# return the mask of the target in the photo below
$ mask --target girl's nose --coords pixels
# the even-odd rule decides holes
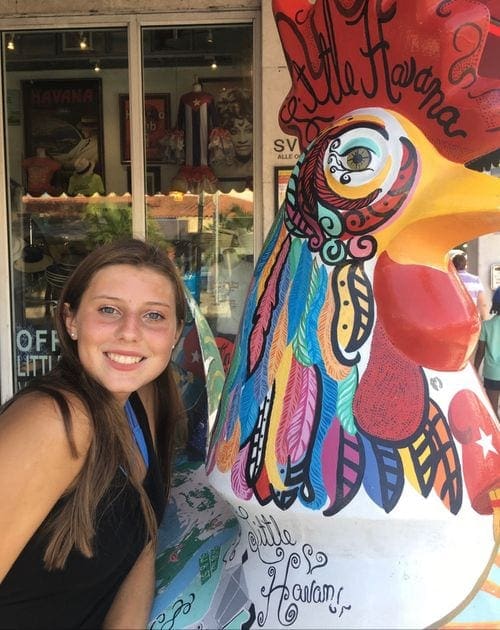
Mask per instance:
[[[133,314],[124,314],[120,320],[119,325],[117,329],[117,333],[120,338],[128,340],[134,340],[138,338],[140,334],[140,318],[139,318]]]

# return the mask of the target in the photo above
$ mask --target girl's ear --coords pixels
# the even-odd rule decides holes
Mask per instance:
[[[68,302],[63,304],[63,309],[65,324],[66,329],[70,337],[76,338],[77,333],[76,318]]]

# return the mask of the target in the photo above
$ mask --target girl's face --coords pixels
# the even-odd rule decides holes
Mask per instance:
[[[173,347],[177,341],[181,331],[177,323],[174,286],[168,278],[153,270],[120,264],[106,267],[96,273],[83,295],[78,309],[75,313],[68,307],[65,323],[68,333],[75,339],[80,360],[85,371],[115,396],[123,405],[131,393],[155,379],[165,368],[170,360]]]

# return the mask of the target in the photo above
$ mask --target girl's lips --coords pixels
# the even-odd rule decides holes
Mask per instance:
[[[133,355],[129,355],[111,352],[107,352],[109,353],[105,353],[108,359],[110,359],[113,363],[117,363],[121,366],[134,366],[141,362],[144,358],[143,356]]]

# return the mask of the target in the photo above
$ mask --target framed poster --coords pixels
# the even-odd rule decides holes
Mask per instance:
[[[292,166],[286,166],[282,167],[275,167],[274,170],[275,199],[275,213],[278,212],[285,198],[288,182],[294,167]]]
[[[145,114],[145,137],[146,161],[149,163],[163,163],[167,162],[167,158],[165,149],[166,133],[170,126],[170,95],[166,93],[145,94],[144,112]],[[129,94],[119,94],[120,129],[121,151],[121,162],[126,163],[130,162],[130,125]]]
[[[224,77],[222,78],[199,78],[203,91],[212,95],[214,99],[217,115],[216,125],[228,131],[231,141],[230,151],[218,151],[209,163],[218,178],[251,180],[253,173],[253,100],[250,77]]]
[[[57,186],[62,192],[67,190],[68,180],[74,169],[76,160],[87,160],[92,163],[94,170],[104,181],[104,155],[102,113],[101,79],[56,79],[52,80],[32,80],[22,81],[25,158],[35,156],[41,149],[49,157],[60,163],[61,167],[57,173],[58,181]]]
[[[500,285],[500,264],[492,264],[490,267],[490,287],[492,291],[496,290]]]

